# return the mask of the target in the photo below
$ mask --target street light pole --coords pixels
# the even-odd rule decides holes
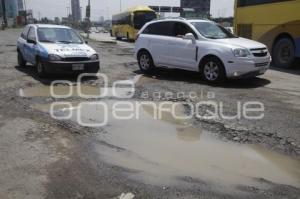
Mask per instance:
[[[88,0],[88,5],[86,9],[86,14],[87,22],[86,33],[87,31],[87,36],[88,40],[90,35],[89,34],[89,32],[91,27],[91,23],[90,19],[91,15],[91,2],[92,1]]]
[[[27,4],[26,1],[27,0],[24,0],[24,5],[25,19],[25,23],[27,26],[27,5],[25,4]]]
[[[68,6],[66,7],[67,11],[67,24],[69,27],[70,23],[70,19],[71,21],[70,16],[70,7]]]

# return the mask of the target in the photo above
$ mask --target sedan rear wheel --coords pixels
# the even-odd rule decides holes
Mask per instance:
[[[18,65],[21,67],[25,67],[26,66],[26,62],[23,57],[21,53],[19,51],[18,54]]]

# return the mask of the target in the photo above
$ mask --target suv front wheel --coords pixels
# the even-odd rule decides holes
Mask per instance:
[[[210,83],[220,83],[224,81],[225,79],[225,70],[223,64],[218,58],[214,57],[209,57],[211,58],[207,58],[203,63],[201,72],[205,81],[209,82]]]
[[[149,73],[153,71],[154,67],[154,65],[152,57],[147,51],[143,51],[138,54],[138,60],[139,66],[142,72]]]

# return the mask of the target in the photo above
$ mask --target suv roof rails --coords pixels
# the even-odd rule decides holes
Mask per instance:
[[[186,20],[185,18],[181,17],[164,17],[157,20],[160,20],[173,19]]]
[[[188,17],[190,18],[186,18],[186,20],[201,20],[212,21],[206,17]]]

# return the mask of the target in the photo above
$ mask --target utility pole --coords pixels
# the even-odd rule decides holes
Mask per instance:
[[[38,15],[38,19],[40,23],[41,20],[41,14],[39,10]]]
[[[120,12],[122,12],[122,0],[120,0]]]
[[[90,0],[88,0],[88,4],[86,8],[86,13],[87,25],[86,29],[87,35],[88,40],[89,38],[89,34],[91,23],[90,19],[91,15],[91,4]]]
[[[70,7],[66,7],[67,11],[67,24],[69,27],[70,23]]]
[[[4,24],[4,28],[7,27],[8,24],[7,23],[6,9],[5,0],[1,0],[2,5],[3,19]]]
[[[27,25],[27,9],[26,0],[24,0],[24,6],[25,20],[25,25]]]
[[[107,20],[111,19],[110,18],[110,7],[106,7]]]
[[[67,17],[71,16],[70,15],[70,7],[68,7],[70,6],[66,7],[67,11]]]

